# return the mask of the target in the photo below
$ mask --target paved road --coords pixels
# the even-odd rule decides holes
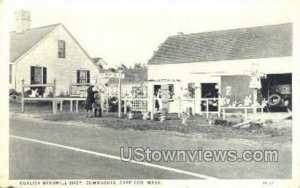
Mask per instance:
[[[80,124],[49,122],[28,118],[10,116],[10,179],[196,179],[219,178],[291,178],[291,152],[289,148],[282,148],[279,152],[279,161],[275,163],[273,162],[204,162],[156,162],[139,164],[124,162],[119,160],[120,152],[120,147],[151,147],[151,149],[188,149],[195,150],[201,147],[205,149],[235,149],[239,151],[247,149],[263,149],[264,147],[259,145],[220,140],[209,140],[197,137],[193,137],[162,132],[144,132],[129,130],[117,130]]]

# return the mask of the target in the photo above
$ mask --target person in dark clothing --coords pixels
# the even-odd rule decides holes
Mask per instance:
[[[87,91],[87,95],[85,108],[87,113],[86,116],[87,117],[91,117],[93,116],[92,109],[93,111],[93,106],[95,102],[95,93],[99,93],[98,92],[93,90],[93,87],[95,86],[92,85],[88,87]]]

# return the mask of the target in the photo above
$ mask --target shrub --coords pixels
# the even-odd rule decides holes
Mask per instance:
[[[15,89],[10,89],[9,91],[9,95],[10,99],[14,99],[15,100],[21,97],[21,93],[16,91]]]
[[[9,92],[9,96],[21,96],[21,92],[18,92],[14,89],[10,89]]]

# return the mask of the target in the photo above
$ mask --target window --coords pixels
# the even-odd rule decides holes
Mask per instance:
[[[90,71],[86,70],[77,70],[77,83],[90,83]]]
[[[9,68],[9,84],[12,84],[12,65],[10,63]]]
[[[172,99],[174,94],[174,85],[172,84],[166,84],[162,85],[157,85],[160,86],[156,88],[156,94],[158,90],[159,89],[160,89],[163,96],[168,99]]]
[[[58,40],[58,57],[61,58],[65,58],[66,57],[66,53],[64,52],[66,52],[65,41],[63,40]]]
[[[175,94],[174,91],[174,84],[169,84],[169,96],[170,94],[169,98],[172,99],[174,94]]]
[[[44,67],[31,66],[30,74],[31,76],[31,84],[46,84],[47,82],[47,69],[48,68]]]

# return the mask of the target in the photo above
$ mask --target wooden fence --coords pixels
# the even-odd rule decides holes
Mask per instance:
[[[75,111],[78,112],[79,110],[79,101],[84,101],[87,99],[84,97],[56,97],[56,80],[53,81],[53,83],[43,84],[24,84],[24,80],[22,81],[21,100],[21,112],[25,112],[25,101],[51,101],[52,103],[52,109],[53,113],[57,113],[58,109],[57,107],[59,103],[59,109],[61,112],[63,109],[63,102],[65,101],[69,101],[70,105],[70,111],[72,112],[74,109],[74,104],[75,106]],[[37,87],[52,88],[52,97],[25,97],[25,88],[39,88]],[[70,84],[70,89],[73,86],[75,86],[75,84],[71,85]],[[75,105],[74,103],[75,101]]]

